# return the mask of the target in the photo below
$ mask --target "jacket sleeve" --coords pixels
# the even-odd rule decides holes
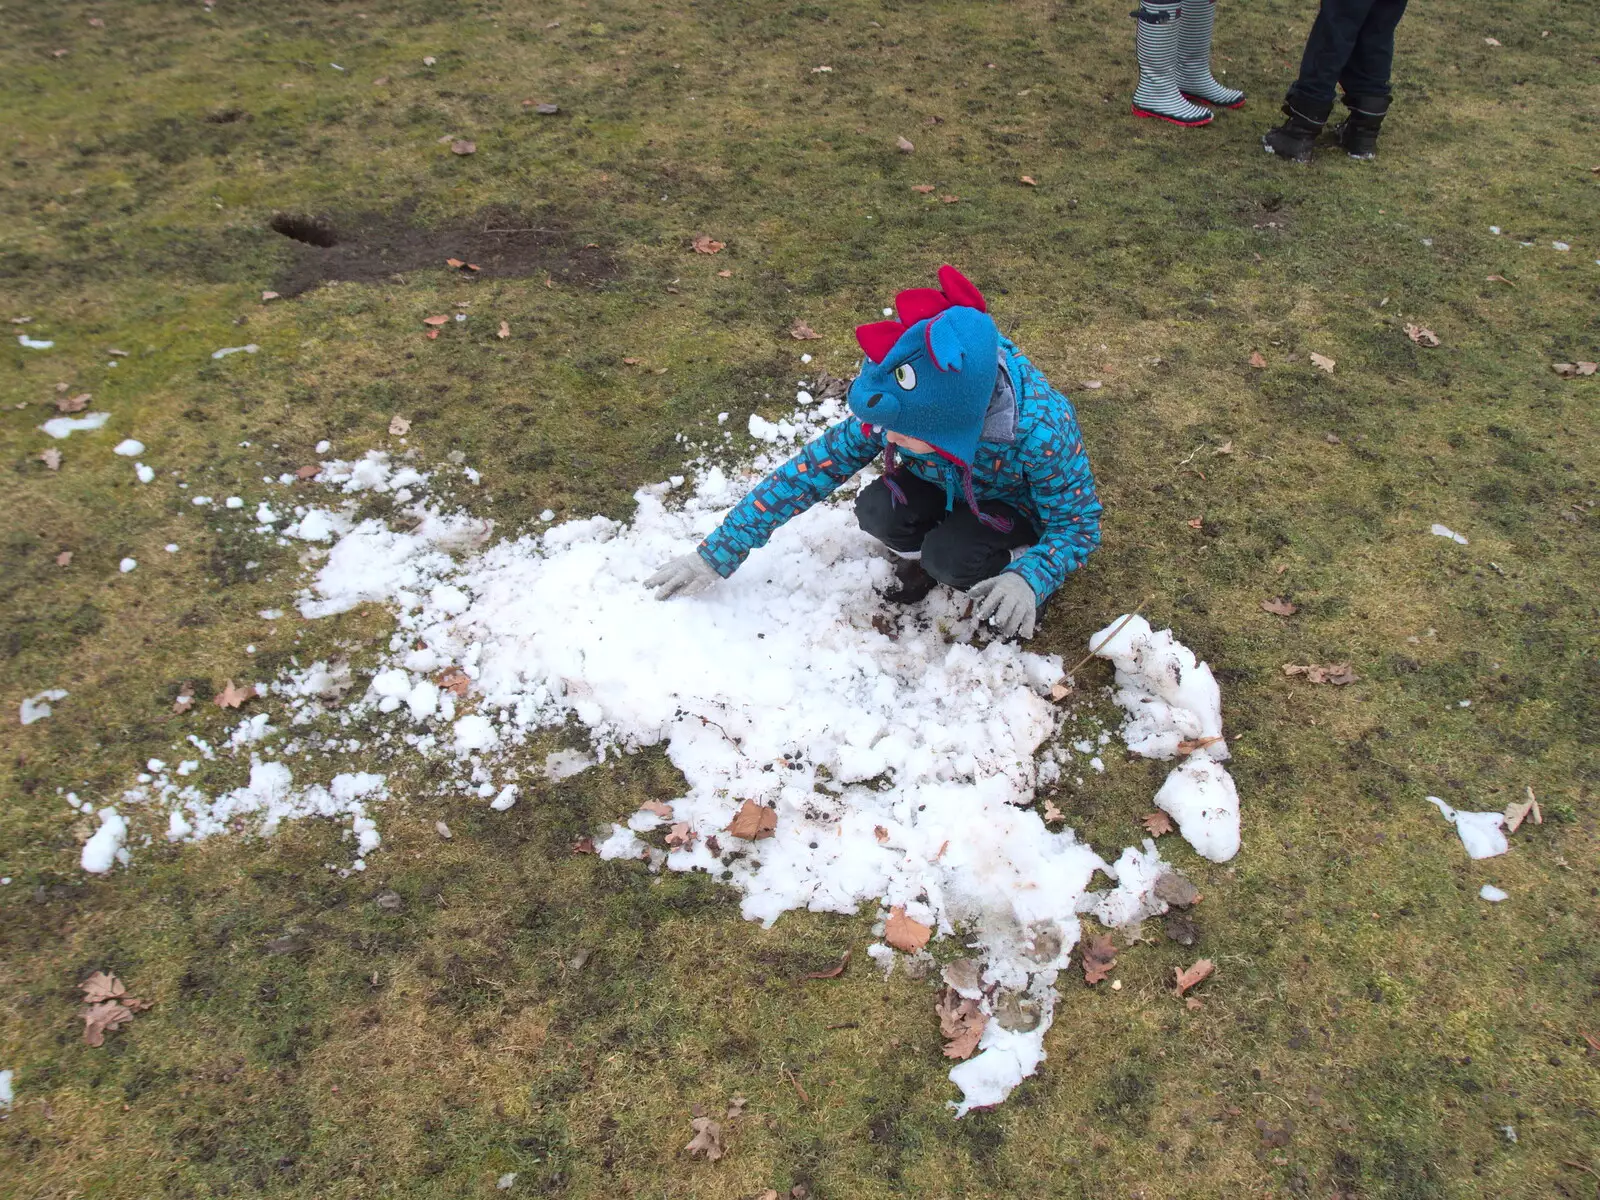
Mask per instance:
[[[698,553],[724,578],[731,576],[752,550],[765,544],[778,527],[823,499],[872,461],[882,449],[882,434],[868,435],[860,421],[851,417],[830,427],[791,459],[757,484],[701,543]]]
[[[1059,397],[1059,405],[1052,405],[1050,418],[1023,432],[1022,458],[1032,503],[1041,521],[1040,540],[1008,568],[1027,581],[1041,603],[1061,585],[1069,574],[1080,566],[1100,542],[1099,521],[1102,507],[1098,499],[1093,475],[1072,407],[1066,397]]]

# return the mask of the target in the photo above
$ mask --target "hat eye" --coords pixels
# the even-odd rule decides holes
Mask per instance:
[[[905,363],[896,368],[893,374],[896,383],[903,390],[910,391],[916,387],[916,374],[913,367],[909,363]]]

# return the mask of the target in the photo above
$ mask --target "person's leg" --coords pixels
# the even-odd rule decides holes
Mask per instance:
[[[1303,163],[1310,161],[1313,145],[1325,126],[1333,104],[1335,87],[1375,0],[1323,0],[1303,51],[1299,75],[1289,89],[1282,110],[1288,120],[1264,134],[1261,144],[1268,153]]]
[[[1375,159],[1378,135],[1392,100],[1391,79],[1395,30],[1406,9],[1407,0],[1375,0],[1340,78],[1342,100],[1350,115],[1335,130],[1336,139],[1353,159]]]
[[[946,517],[946,495],[942,488],[915,477],[904,471],[897,471],[892,479],[904,498],[896,497],[885,478],[881,477],[860,491],[856,499],[855,510],[860,528],[883,543],[899,557],[913,559],[920,557],[924,537]]]
[[[922,544],[922,567],[937,581],[962,591],[1003,571],[1012,562],[1012,552],[1037,542],[1038,533],[1027,519],[1014,507],[998,501],[982,501],[984,513],[1009,519],[1012,527],[1003,532],[984,524],[965,506],[959,506],[924,537]]]
[[[1157,118],[1188,127],[1197,127],[1210,123],[1214,117],[1210,110],[1186,100],[1180,90],[1178,73],[1180,4],[1163,0],[1142,0],[1133,14],[1136,21],[1136,41],[1139,72],[1139,82],[1133,96],[1132,112],[1138,117]]]
[[[1216,0],[1185,0],[1180,13],[1178,81],[1183,97],[1197,104],[1211,104],[1230,109],[1241,108],[1245,102],[1244,92],[1224,86],[1215,79],[1211,70],[1211,62]]]

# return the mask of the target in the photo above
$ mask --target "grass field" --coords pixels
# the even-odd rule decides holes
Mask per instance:
[[[32,316],[0,348],[0,701],[67,688],[50,719],[0,731],[0,1069],[16,1070],[16,1101],[0,1123],[0,1195],[7,1197],[746,1197],[803,1186],[812,1197],[1595,1197],[1600,1177],[1600,911],[1596,518],[1599,377],[1561,379],[1550,364],[1600,358],[1600,61],[1593,6],[1573,0],[1419,2],[1400,29],[1394,108],[1375,164],[1328,153],[1297,169],[1259,151],[1312,13],[1310,0],[1220,4],[1217,63],[1251,103],[1197,132],[1132,120],[1128,0],[820,3],[132,3],[7,5],[0,57],[0,317]],[[853,327],[949,260],[985,289],[1001,326],[1076,403],[1107,511],[1103,546],[1055,603],[1038,648],[1076,657],[1088,633],[1139,601],[1218,669],[1244,812],[1245,850],[1224,868],[1162,843],[1205,892],[1196,952],[1151,935],[1121,955],[1119,992],[1067,980],[1043,1068],[1001,1108],[952,1122],[929,982],[863,969],[871,921],[792,913],[764,932],[713,882],[568,853],[570,842],[679,785],[659,751],[531,792],[508,814],[406,797],[405,763],[367,874],[340,878],[322,864],[349,857],[330,821],[173,848],[160,839],[105,878],[77,869],[89,825],[63,797],[109,800],[190,733],[216,741],[237,718],[206,702],[217,689],[340,649],[370,666],[391,628],[376,607],[315,623],[256,616],[290,601],[303,573],[293,550],[256,537],[249,510],[197,507],[314,461],[321,438],[342,458],[386,446],[397,414],[424,463],[461,451],[485,480],[456,499],[513,535],[539,514],[628,516],[633,490],[682,468],[675,436],[782,414],[801,376],[854,371]],[[1129,759],[1061,803],[1096,847],[1128,845],[1166,768]],[[1546,815],[1502,858],[1474,864],[1424,796],[1497,810],[1532,787]],[[76,984],[106,968],[155,1005],[96,1049],[83,1044]],[[719,1163],[684,1156],[693,1105],[714,1113],[745,1095]],[[111,424],[55,443],[37,430],[62,397],[87,392]],[[1171,996],[1169,979],[1198,952],[1219,964],[1194,1012]],[[321,217],[340,244],[322,251],[272,230],[276,213]],[[1341,689],[1284,677],[1282,664],[1348,661],[1361,679]],[[140,438],[158,481],[142,486],[112,443]],[[471,319],[427,340],[421,318],[466,303]],[[840,980],[796,982],[854,947],[857,963]],[[203,782],[230,787],[249,764],[223,758]],[[1273,595],[1299,605],[1289,619],[1259,609]],[[201,703],[172,713],[186,680]]]

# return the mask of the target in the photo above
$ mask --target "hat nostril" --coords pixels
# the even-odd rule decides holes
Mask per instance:
[[[875,393],[865,401],[866,407],[873,408],[882,400],[882,393]]]

